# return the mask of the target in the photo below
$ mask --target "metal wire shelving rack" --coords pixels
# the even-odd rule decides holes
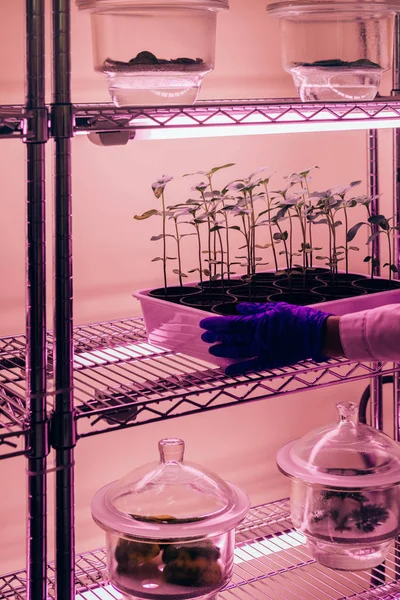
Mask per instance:
[[[395,173],[400,171],[400,64],[400,22],[396,19],[393,96],[361,103],[304,103],[286,99],[200,102],[194,106],[120,109],[109,104],[79,105],[71,104],[70,57],[70,0],[52,0],[53,40],[53,95],[51,105],[45,103],[44,51],[45,0],[26,0],[26,104],[0,107],[0,139],[21,139],[27,146],[27,325],[25,334],[0,339],[0,460],[24,454],[27,462],[28,496],[27,538],[28,542],[26,570],[0,577],[0,599],[119,600],[120,595],[107,584],[103,549],[74,556],[74,447],[80,438],[125,428],[305,390],[371,378],[374,426],[382,427],[382,374],[394,372],[394,421],[397,425],[395,437],[399,440],[400,422],[399,364],[358,364],[344,359],[318,364],[307,362],[289,368],[229,378],[213,366],[148,344],[144,324],[139,317],[73,328],[71,220],[71,138],[75,135],[121,132],[125,139],[168,132],[182,129],[207,132],[234,127],[236,133],[276,133],[290,130],[305,131],[368,129],[369,185],[372,196],[378,193],[377,128],[395,128]],[[292,530],[287,499],[253,508],[237,532],[234,579],[220,595],[221,599],[299,600],[392,599],[400,597],[400,568],[398,547],[394,548],[384,567],[371,573],[335,574],[313,563],[301,536]],[[45,148],[51,139],[55,147],[55,311],[53,331],[46,331]],[[47,565],[46,522],[47,498],[47,457],[51,447],[55,452],[56,502],[56,561]],[[400,177],[397,177],[396,206],[400,214]],[[399,245],[396,240],[396,260],[399,265]]]

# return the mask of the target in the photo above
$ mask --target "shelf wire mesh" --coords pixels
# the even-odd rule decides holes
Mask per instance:
[[[382,97],[373,101],[353,103],[302,103],[297,99],[271,99],[215,100],[202,101],[190,106],[131,107],[117,107],[110,103],[98,104],[77,104],[73,105],[74,127],[75,133],[87,133],[94,132],[166,128],[224,126],[239,125],[245,127],[249,125],[278,127],[277,131],[286,132],[288,126],[295,128],[310,123],[314,131],[325,130],[327,122],[334,128],[336,124],[343,123],[351,129],[351,123],[357,123],[353,127],[371,128],[382,126],[395,127],[400,118],[400,100],[390,97]],[[23,135],[30,136],[31,116],[22,104],[13,106],[0,106],[0,138],[19,138]]]
[[[118,108],[111,104],[89,105],[78,104],[74,106],[75,131],[83,133],[127,129],[143,129],[193,127],[226,126],[238,125],[279,126],[284,132],[289,125],[293,127],[311,124],[315,130],[324,129],[324,124],[347,123],[349,128],[356,122],[366,127],[374,127],[374,123],[379,127],[379,122],[384,121],[390,126],[394,127],[400,118],[400,102],[393,98],[381,98],[373,102],[363,103],[302,103],[295,99],[254,99],[237,101],[227,100],[204,101],[192,106],[133,107],[125,108]]]
[[[226,376],[222,370],[206,362],[150,345],[147,341],[145,327],[141,317],[76,327],[74,331],[74,394],[78,435],[84,437],[108,431],[177,417],[245,403],[280,395],[368,378],[380,373],[399,371],[400,365],[355,363],[345,359],[331,360],[325,363],[304,362],[290,367],[233,377]],[[0,456],[21,453],[21,449],[16,440],[26,431],[25,368],[25,339],[23,335],[0,339]],[[47,343],[48,409],[51,414],[53,403],[53,380],[52,337],[49,333]]]
[[[218,596],[219,600],[392,600],[400,599],[400,583],[396,580],[400,567],[393,548],[384,564],[384,569],[354,572],[334,571],[315,563],[306,547],[304,537],[293,529],[290,520],[288,499],[252,508],[244,522],[237,528],[234,571],[232,580]],[[107,579],[105,550],[99,549],[76,556],[76,600],[122,600],[121,594],[111,586]],[[0,600],[26,600],[25,590],[26,578],[24,570],[0,578]],[[55,598],[54,580],[55,576],[54,563],[48,565],[48,598]]]

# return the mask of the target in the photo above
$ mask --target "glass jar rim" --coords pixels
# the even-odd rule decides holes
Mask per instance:
[[[267,12],[274,16],[281,17],[298,16],[310,14],[318,15],[319,14],[327,15],[331,14],[333,16],[342,13],[353,13],[359,15],[392,14],[400,11],[400,0],[374,0],[370,2],[349,0],[340,0],[336,3],[331,0],[318,0],[314,1],[306,0],[291,0],[287,1],[270,3],[266,8]]]
[[[250,501],[248,495],[239,487],[231,483],[226,482],[232,493],[234,501],[227,509],[207,519],[201,521],[174,523],[141,521],[133,518],[115,509],[109,502],[108,493],[115,484],[114,482],[103,487],[94,495],[91,505],[92,517],[99,526],[106,531],[137,539],[151,539],[164,540],[193,538],[202,537],[225,532],[234,528],[243,520],[250,507]]]
[[[229,0],[151,0],[147,1],[141,0],[76,0],[77,9],[84,10],[100,11],[113,10],[142,9],[148,10],[152,9],[195,8],[209,10],[225,10],[229,9]]]

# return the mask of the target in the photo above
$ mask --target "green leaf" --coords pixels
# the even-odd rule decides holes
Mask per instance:
[[[194,268],[196,269],[192,269],[188,270],[188,273],[200,272],[200,269],[198,268]]]
[[[241,230],[239,226],[229,226],[229,229],[238,231],[242,231]]]
[[[167,255],[166,260],[176,260],[176,257],[168,257]]]
[[[350,228],[347,233],[346,240],[347,238],[347,242],[351,242],[355,237],[358,231],[364,223],[362,222],[360,222]]]
[[[158,241],[164,237],[164,235],[163,234],[159,234],[161,235],[153,236],[152,237],[151,236],[150,241]]]
[[[395,266],[397,265],[392,264],[390,265],[390,269],[393,273],[397,273],[398,271],[397,267]]]
[[[210,270],[206,269],[204,269],[203,272],[204,275],[208,276],[212,275],[211,274]]]
[[[372,256],[366,256],[363,261],[364,262],[370,262],[372,258]]]
[[[215,167],[210,170],[207,175],[210,176],[211,176],[218,171],[223,169],[231,167],[235,165],[235,163],[228,163],[226,164],[221,166]]]
[[[349,250],[358,251],[359,251],[359,248],[354,246],[349,246]]]
[[[368,222],[372,224],[378,224],[384,220],[386,220],[384,216],[379,214],[377,215],[372,215],[368,218]]]
[[[134,218],[136,220],[144,220],[152,216],[157,215],[161,215],[161,214],[158,210],[154,209],[150,209],[152,210],[147,211],[141,215],[135,215]]]
[[[157,258],[154,258],[150,261],[152,262],[163,261],[165,260],[161,257],[155,257]]]
[[[379,236],[380,232],[376,232],[374,233],[368,238],[367,243],[368,244],[369,244],[373,241]]]

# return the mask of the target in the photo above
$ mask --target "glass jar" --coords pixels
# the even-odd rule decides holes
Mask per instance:
[[[280,18],[283,67],[290,73],[302,101],[344,101],[373,100],[377,94],[383,72],[391,67],[394,18],[395,13],[400,10],[399,0],[352,1],[348,0],[330,1],[321,0],[311,1],[294,0],[286,2],[273,3],[266,8],[269,13]]]
[[[278,452],[277,463],[280,470],[292,480],[291,493],[291,515],[294,526],[304,534],[313,557],[324,566],[341,570],[363,570],[377,566],[384,560],[400,527],[400,446],[386,435],[372,427],[357,422],[357,405],[353,403],[340,403],[338,407],[339,421],[337,425],[322,428],[286,445]]]
[[[76,0],[78,7],[91,11],[91,18],[94,64],[95,70],[107,77],[112,100],[118,106],[172,104],[191,104],[196,101],[204,75],[214,69],[217,11],[229,8],[229,0]]]
[[[98,491],[92,500],[92,515],[97,524],[106,531],[107,562],[110,581],[115,588],[130,598],[164,599],[177,600],[195,598],[212,599],[231,579],[233,568],[235,528],[245,516],[250,506],[248,497],[241,489],[194,464],[184,461],[184,441],[174,438],[166,438],[159,442],[160,462],[148,464],[133,471],[119,481],[109,484]]]

